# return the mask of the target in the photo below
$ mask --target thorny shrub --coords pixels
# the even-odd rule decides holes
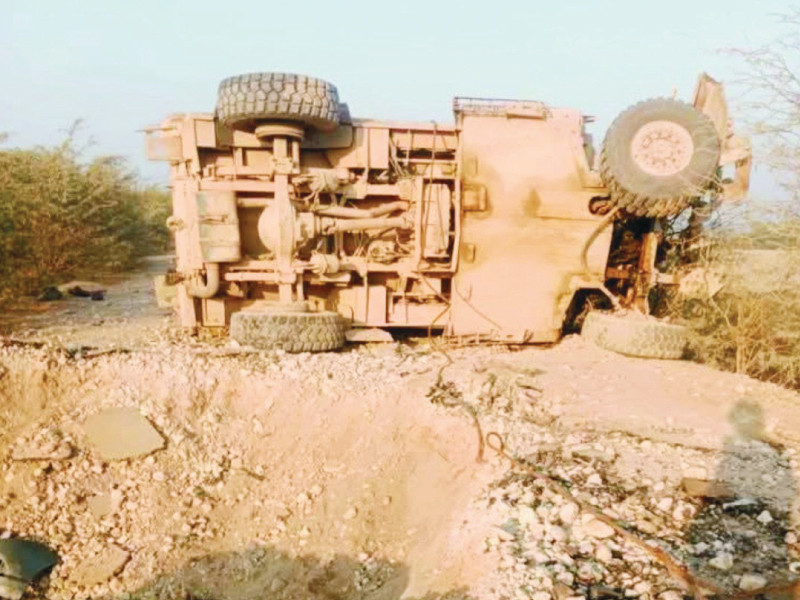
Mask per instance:
[[[696,361],[800,390],[800,213],[790,208],[755,208],[729,207],[711,219],[700,236],[673,245],[685,263],[681,268],[685,274],[694,271],[689,278],[696,285],[684,285],[681,292],[670,294],[660,307],[662,311],[687,324],[691,330],[691,351]]]
[[[39,292],[42,287],[76,275],[113,271],[132,266],[142,255],[166,250],[169,236],[164,222],[170,210],[167,193],[153,187],[142,187],[122,159],[115,157],[99,157],[87,162],[82,161],[71,135],[59,146],[28,149],[0,149],[0,303],[16,296]]]

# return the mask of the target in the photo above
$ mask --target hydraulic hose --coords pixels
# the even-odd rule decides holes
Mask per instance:
[[[206,278],[202,283],[202,277],[198,276],[186,281],[187,292],[191,296],[204,299],[211,298],[216,295],[219,290],[220,280],[220,269],[218,263],[205,263]]]

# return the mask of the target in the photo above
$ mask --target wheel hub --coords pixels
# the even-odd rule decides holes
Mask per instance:
[[[687,167],[691,161],[694,150],[694,144],[691,134],[687,129],[675,122],[663,120],[649,122],[638,129],[631,140],[631,155],[635,163],[641,170],[650,175],[664,177],[677,174]]]
[[[284,137],[293,139],[302,140],[304,136],[304,129],[303,125],[299,123],[286,122],[276,121],[278,122],[268,121],[260,124],[256,127],[254,133],[259,139],[266,140],[276,137]]]

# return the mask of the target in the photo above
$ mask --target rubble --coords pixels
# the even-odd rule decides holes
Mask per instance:
[[[590,518],[585,522],[581,524],[582,531],[587,535],[596,539],[605,539],[614,535],[614,530],[607,524],[594,518]]]
[[[774,520],[771,514],[768,510],[763,510],[755,519],[764,525],[768,525],[770,523]]]
[[[717,481],[712,481],[688,477],[684,477],[680,485],[689,497],[714,498],[723,498],[730,497],[732,494],[725,484]]]
[[[752,591],[761,589],[765,587],[767,583],[765,578],[756,574],[746,574],[741,577],[739,585],[740,588],[745,591]]]
[[[381,329],[371,328],[357,328],[345,330],[346,341],[356,343],[391,343],[394,341],[391,333]]]
[[[559,509],[558,516],[561,522],[566,525],[570,525],[574,522],[577,517],[579,513],[579,507],[574,503],[566,503]]]
[[[199,556],[210,573],[225,577],[231,591],[211,597],[246,598],[243,581],[287,598],[308,595],[309,580],[329,592],[321,581],[334,553],[353,562],[336,577],[359,586],[336,597],[353,600],[392,581],[410,597],[423,597],[429,588],[463,581],[466,598],[551,600],[628,598],[680,600],[679,582],[659,561],[610,526],[530,476],[498,462],[488,447],[478,463],[478,433],[498,432],[521,461],[562,481],[578,501],[601,512],[623,529],[674,557],[678,562],[734,591],[764,578],[765,586],[798,570],[792,547],[798,540],[795,518],[770,498],[741,499],[723,486],[720,467],[729,449],[675,442],[672,437],[598,427],[593,414],[581,421],[567,420],[565,405],[582,394],[598,405],[631,386],[623,378],[608,391],[625,359],[570,346],[514,352],[484,347],[455,350],[438,389],[449,401],[433,405],[427,397],[445,360],[427,344],[360,345],[336,354],[299,356],[245,351],[230,354],[227,342],[200,342],[164,331],[137,351],[69,355],[51,346],[0,346],[0,360],[10,370],[0,381],[0,393],[13,392],[18,412],[9,416],[10,437],[0,441],[4,469],[0,482],[0,537],[18,533],[50,542],[62,559],[48,579],[47,598],[122,597],[145,590],[141,597],[168,598],[167,588],[200,597],[209,580],[193,562]],[[14,461],[12,451],[50,428],[72,447],[69,456]],[[120,412],[123,431],[146,431],[145,441],[125,439],[114,426],[89,426],[96,417]],[[775,460],[767,447],[752,447],[761,473],[788,463],[789,453]],[[291,552],[284,570],[269,570],[276,546]],[[704,389],[723,387],[727,374],[710,374]],[[56,397],[60,398],[28,414],[24,409],[40,399]],[[391,575],[411,569],[415,577],[391,579]],[[748,461],[726,462],[736,471]],[[299,566],[315,564],[313,576]]]
[[[116,575],[120,573],[130,559],[130,553],[113,544],[108,546],[95,555],[85,558],[82,563],[72,570],[69,576],[71,581],[79,587],[88,588],[107,581]]]
[[[10,455],[13,461],[40,461],[67,460],[73,453],[73,446],[63,437],[63,433],[52,427],[36,428],[31,434],[22,437],[15,441],[12,447]]]
[[[164,447],[165,440],[136,407],[122,407],[107,409],[87,419],[84,428],[88,441],[101,457],[107,460],[122,460],[146,455]]]
[[[721,552],[709,560],[709,564],[714,568],[726,571],[733,567],[733,557],[730,553],[726,552]]]
[[[98,520],[100,520],[109,515],[115,510],[112,503],[111,495],[106,493],[101,493],[90,496],[86,501],[90,513]]]

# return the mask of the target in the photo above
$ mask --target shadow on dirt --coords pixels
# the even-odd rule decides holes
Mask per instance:
[[[763,410],[756,402],[741,400],[733,406],[728,416],[734,432],[725,439],[723,457],[715,473],[716,490],[705,499],[704,504],[686,530],[686,540],[694,546],[694,571],[707,580],[717,583],[728,589],[791,588],[798,577],[790,568],[795,552],[786,539],[791,527],[790,519],[797,489],[791,466],[782,447],[767,438],[764,428]],[[771,599],[785,596],[766,594]]]
[[[371,559],[359,560],[343,555],[336,555],[325,558],[313,555],[291,556],[268,546],[240,552],[211,554],[192,560],[177,571],[161,576],[132,592],[103,597],[103,600],[303,600],[399,600],[409,584],[409,570],[406,565]],[[474,600],[465,589],[455,589],[444,593],[429,593],[415,600]]]

